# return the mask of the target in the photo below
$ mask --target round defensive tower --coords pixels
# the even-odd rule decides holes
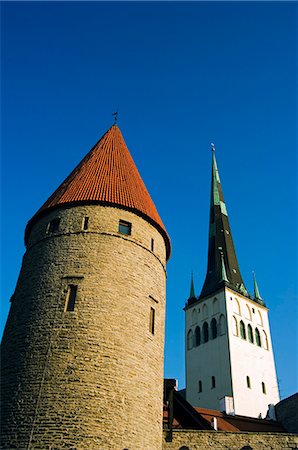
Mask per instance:
[[[2,341],[2,449],[39,449],[158,450],[162,448],[162,413],[166,264],[170,251],[169,237],[131,157],[118,127],[113,125],[28,223],[25,234],[26,251]]]

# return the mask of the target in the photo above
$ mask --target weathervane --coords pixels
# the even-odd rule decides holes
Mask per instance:
[[[115,112],[111,115],[114,116],[114,126],[116,124],[118,117],[118,107],[116,111],[117,112]]]

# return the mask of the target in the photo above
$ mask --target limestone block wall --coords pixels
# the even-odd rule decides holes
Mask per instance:
[[[14,296],[2,343],[2,449],[56,449],[149,450],[162,448],[162,408],[165,296],[165,243],[158,230],[134,213],[116,208],[91,205],[68,208],[64,207],[47,212],[33,227]],[[65,311],[68,287],[72,284],[78,286],[74,311]],[[118,232],[119,219],[132,223],[131,235],[125,235]],[[60,217],[59,231],[47,234],[49,221]],[[151,307],[155,310],[154,335],[149,328]],[[82,230],[84,217],[88,217],[88,230]]]
[[[173,438],[172,442],[166,442],[164,439],[163,450],[281,450],[298,449],[298,436],[293,434],[273,433],[259,433],[245,432],[237,433],[227,432],[207,431],[175,430],[173,433]]]

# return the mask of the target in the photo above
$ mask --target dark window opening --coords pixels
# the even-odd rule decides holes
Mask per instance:
[[[199,346],[201,343],[201,338],[200,327],[197,326],[195,329],[195,346]]]
[[[256,328],[255,331],[255,337],[257,346],[261,347],[261,343],[260,334],[258,328]]]
[[[266,394],[266,387],[264,382],[262,382],[262,390],[263,394]]]
[[[151,250],[153,253],[154,249],[154,240],[152,237],[151,242]]]
[[[217,336],[217,323],[215,318],[213,318],[211,322],[211,335],[212,339],[215,339]]]
[[[201,379],[198,383],[198,392],[201,393],[202,391],[202,383]]]
[[[248,375],[246,378],[247,383],[247,387],[250,388],[251,388],[251,385],[250,378]]]
[[[66,299],[65,311],[74,311],[75,304],[77,292],[77,285],[69,285],[68,288],[67,292]]]
[[[50,233],[54,233],[59,231],[60,219],[61,218],[57,218],[55,219],[54,219],[48,224],[48,228],[47,232]]]
[[[215,376],[212,376],[211,381],[211,387],[212,389],[216,387],[216,385]]]
[[[248,338],[249,342],[253,343],[254,341],[253,335],[253,331],[251,326],[249,323],[248,328]]]
[[[245,326],[243,321],[241,319],[240,324],[240,334],[241,338],[246,340],[246,331]]]
[[[88,230],[89,218],[90,217],[84,217],[83,222],[83,230]]]
[[[155,326],[155,309],[151,307],[150,311],[149,326],[149,331],[153,334],[154,334]]]
[[[207,343],[209,339],[209,335],[208,324],[207,322],[204,322],[203,327],[203,333],[204,343]]]
[[[130,235],[131,233],[131,223],[121,220],[119,220],[119,225],[118,229],[119,233],[125,234],[126,235]]]

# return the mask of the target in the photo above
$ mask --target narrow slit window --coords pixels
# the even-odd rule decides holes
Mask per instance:
[[[56,218],[49,222],[47,230],[48,235],[49,234],[54,233],[59,231],[60,222],[60,218]]]
[[[211,387],[213,390],[216,386],[215,376],[212,376],[211,381]]]
[[[72,285],[72,284],[68,286],[68,288],[66,298],[65,312],[66,311],[74,311],[75,304],[77,293],[77,285]]]
[[[266,387],[264,382],[262,382],[262,390],[263,394],[266,394]]]
[[[152,306],[150,309],[149,327],[149,331],[153,334],[154,334],[155,328],[155,310]]]
[[[131,223],[121,220],[119,220],[119,224],[118,231],[119,233],[127,235],[131,235]]]
[[[198,385],[198,392],[201,393],[202,391],[202,382],[203,381],[199,380]]]
[[[154,249],[154,240],[155,239],[151,238],[151,250],[153,253]]]
[[[248,375],[246,378],[247,384],[247,388],[251,388],[251,383],[250,378]]]
[[[88,230],[89,220],[89,216],[88,218],[87,216],[83,218],[83,230]]]

